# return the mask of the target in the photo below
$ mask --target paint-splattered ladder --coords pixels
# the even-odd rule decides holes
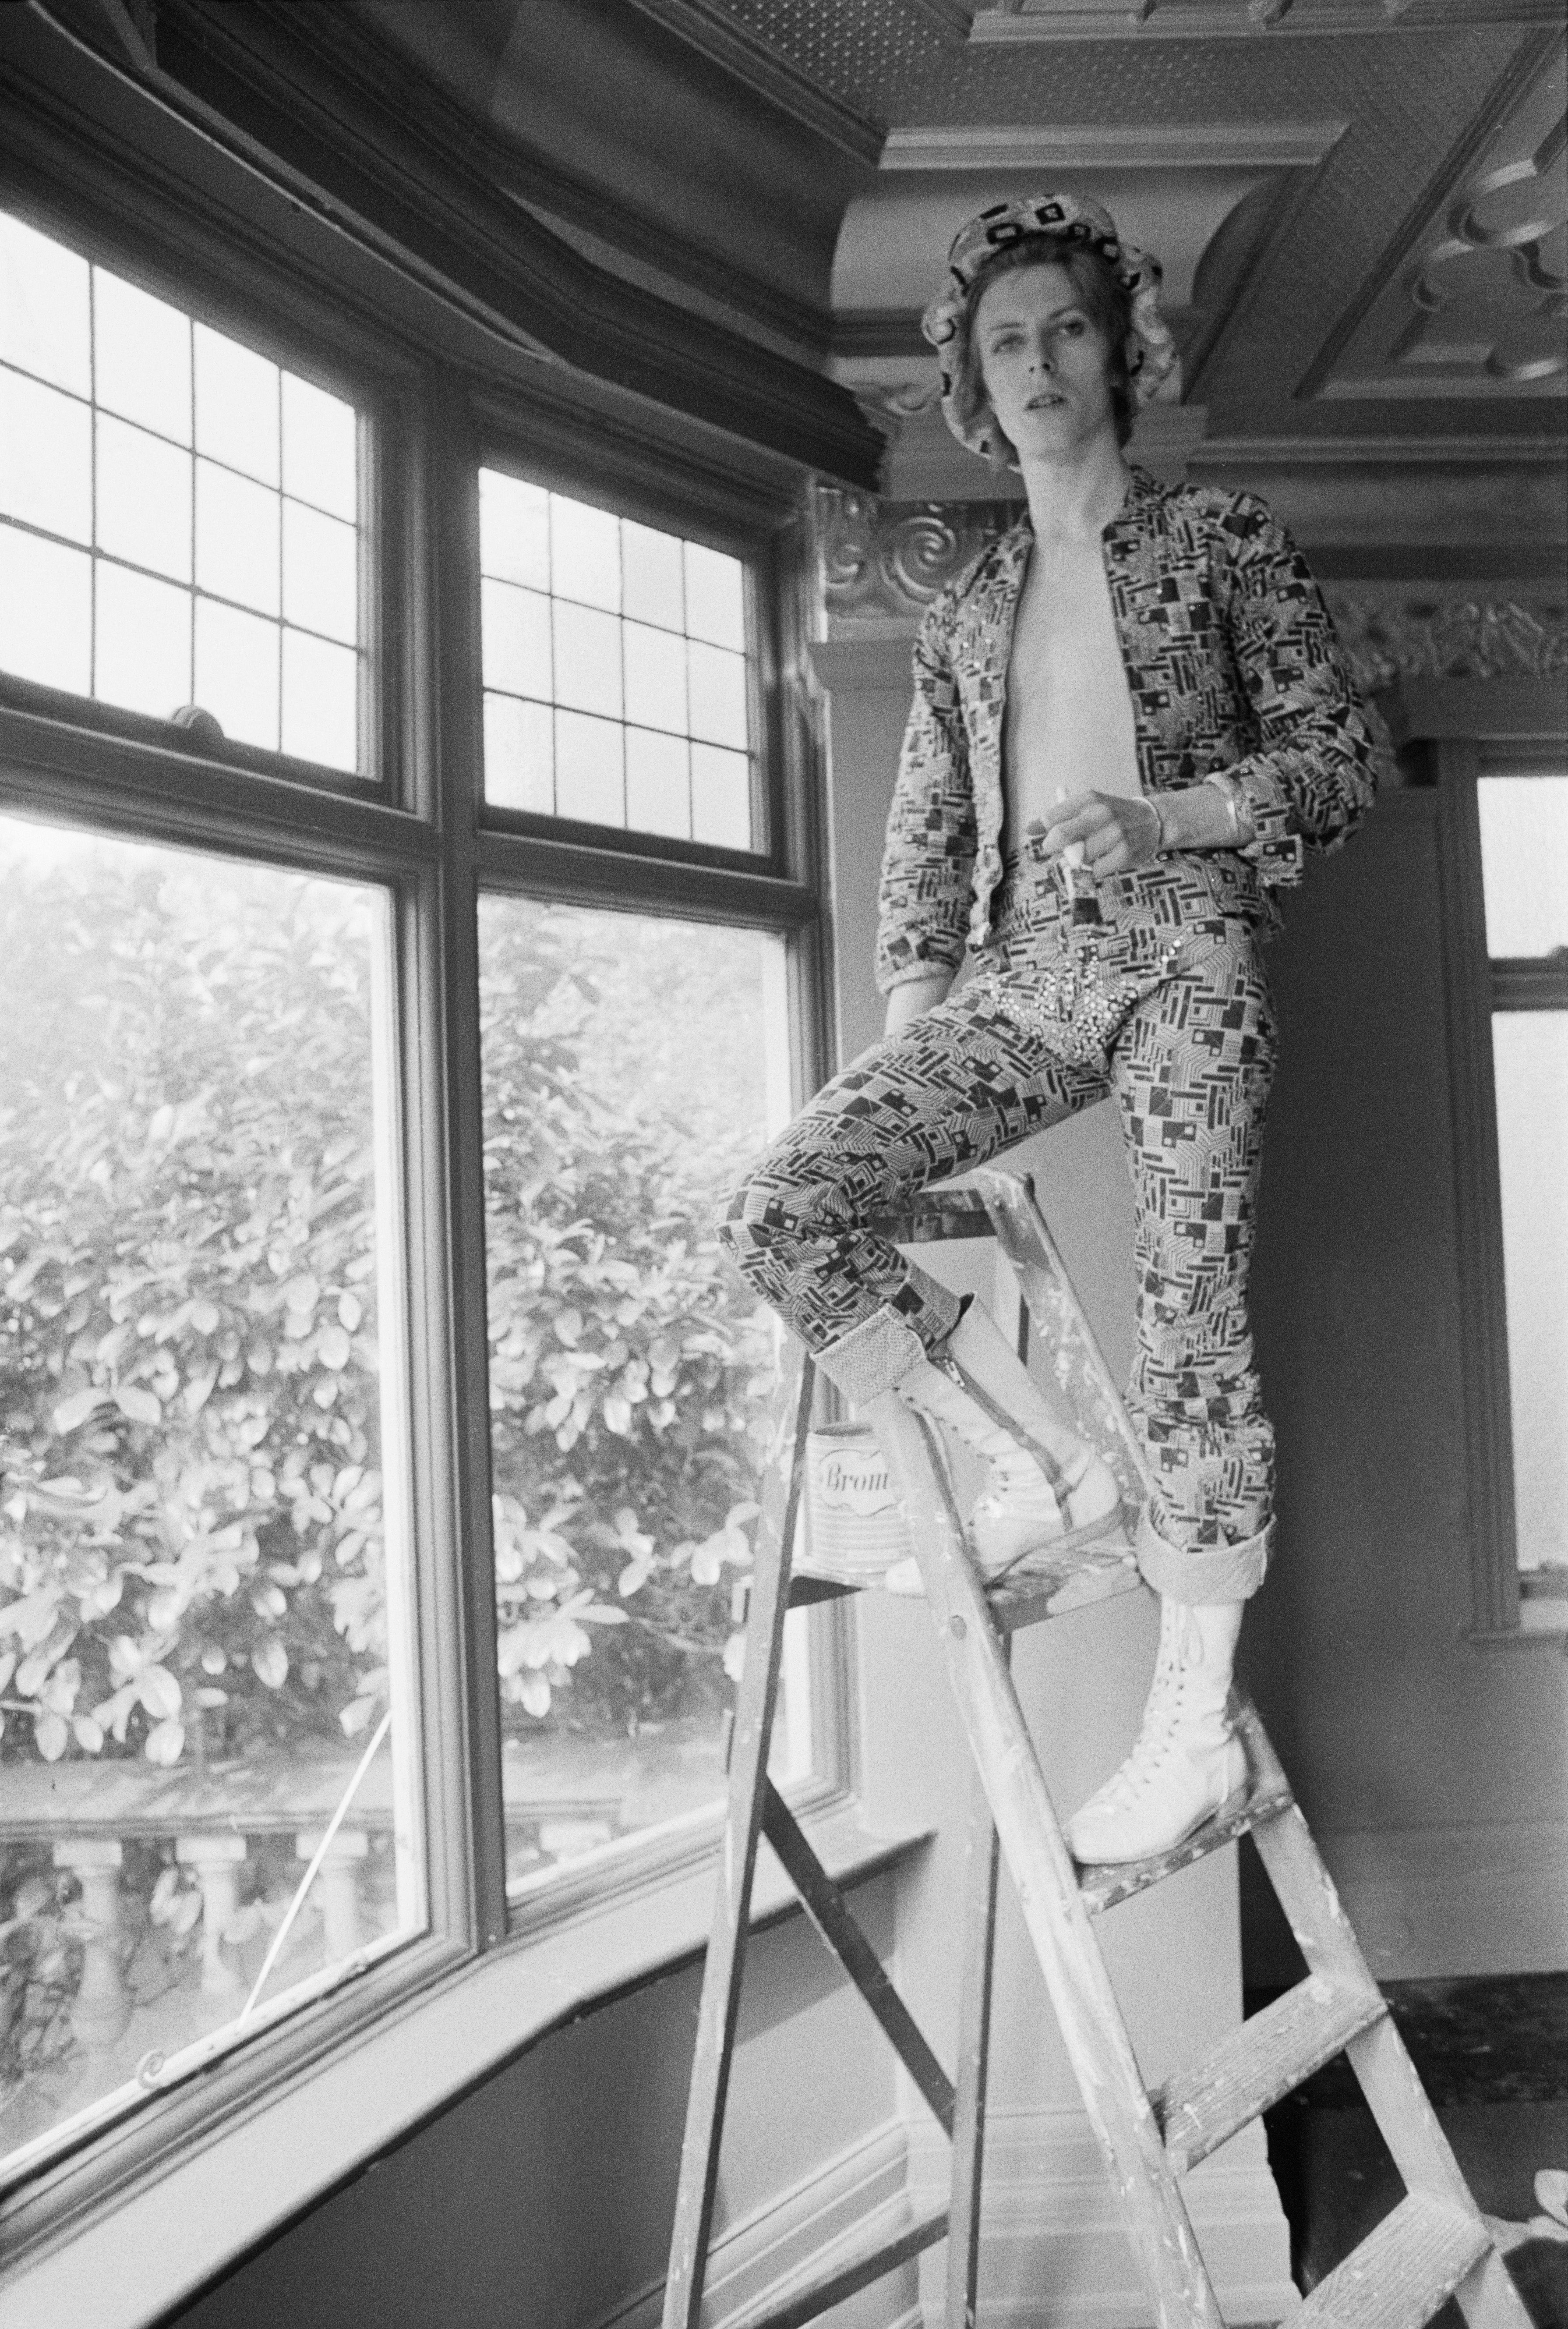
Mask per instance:
[[[1181,2196],[1180,2176],[1339,2051],[1346,2052],[1408,2190],[1406,2198],[1293,2316],[1319,2329],[1420,2329],[1453,2296],[1471,2329],[1528,2329],[1528,2317],[1429,2105],[1254,1709],[1240,1701],[1235,1711],[1250,1767],[1245,1796],[1168,1856],[1082,1872],[1069,1856],[1009,1675],[1009,1639],[1018,1628],[1141,1587],[1129,1546],[1106,1546],[1014,1589],[986,1593],[972,1567],[936,1435],[892,1393],[868,1407],[897,1483],[979,1778],[968,1843],[958,2073],[950,2082],[766,1772],[786,1609],[842,1589],[789,1573],[815,1388],[809,1362],[801,1362],[793,1408],[767,1470],[730,1758],[727,1823],[701,2003],[663,2314],[663,2329],[699,2329],[758,1836],[766,1834],[822,1938],[862,1994],[953,2146],[949,2205],[746,2320],[746,2329],[796,2329],[946,2236],[948,2329],[975,2324],[990,2000],[1000,1843],[1160,2329],[1221,2329],[1222,2317]],[[1309,1968],[1302,1983],[1235,2032],[1200,2066],[1146,2090],[1094,1929],[1094,1917],[1250,1831]],[[1066,1363],[1056,1369],[1080,1416],[1140,1500],[1149,1491],[1141,1454],[1027,1180],[985,1171],[962,1190],[933,1193],[891,1231],[901,1242],[994,1235],[1012,1266],[1031,1322]]]

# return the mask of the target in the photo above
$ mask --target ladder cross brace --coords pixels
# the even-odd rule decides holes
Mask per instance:
[[[809,1918],[868,2004],[944,2132],[953,2135],[955,2091],[853,1916],[840,1891],[823,1868],[771,1780],[765,1786],[762,1828],[794,1886]]]

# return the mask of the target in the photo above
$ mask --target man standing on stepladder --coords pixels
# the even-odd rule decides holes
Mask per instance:
[[[1136,1201],[1137,1354],[1127,1400],[1156,1485],[1137,1536],[1139,1566],[1162,1602],[1159,1655],[1139,1737],[1126,1762],[1067,1825],[1081,1862],[1139,1858],[1170,1849],[1244,1787],[1246,1766],[1225,1711],[1243,1604],[1263,1580],[1272,1539],[1273,1443],[1258,1382],[1244,1298],[1275,1031],[1260,943],[1279,920],[1271,891],[1300,879],[1302,851],[1339,843],[1373,799],[1375,743],[1311,574],[1261,502],[1202,487],[1163,488],[1123,459],[1134,409],[1174,372],[1176,352],[1158,308],[1159,264],[1125,245],[1097,203],[1060,193],[997,205],[962,229],[923,329],[940,354],[947,423],[972,451],[1021,472],[1029,511],[932,605],[915,648],[915,693],[887,829],[877,966],[888,1003],[886,1036],[830,1083],[775,1143],[734,1198],[724,1228],[737,1265],[853,1403],[895,1390],[989,1461],[968,1537],[988,1582],[1113,1532],[1121,1519],[1116,1482],[983,1310],[941,1287],[867,1226],[917,1193],[1104,1097],[1117,1098]],[[949,996],[967,951],[972,976]]]

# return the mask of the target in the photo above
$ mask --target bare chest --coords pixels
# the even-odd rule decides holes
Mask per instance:
[[[1091,790],[1136,796],[1140,792],[1134,719],[1099,541],[1035,544],[1018,608],[1008,677],[1003,752],[1009,827],[1016,835],[1034,816],[1044,816],[1061,794]]]

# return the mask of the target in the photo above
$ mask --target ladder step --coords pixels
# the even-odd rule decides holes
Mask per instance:
[[[1246,1788],[1218,1814],[1170,1852],[1145,1860],[1122,1862],[1081,1868],[1080,1892],[1091,1914],[1098,1915],[1288,1810],[1294,1801],[1287,1785],[1269,1773],[1252,1773]]]
[[[1310,1976],[1244,2023],[1197,2068],[1172,2078],[1151,2097],[1170,2163],[1178,2175],[1187,2172],[1281,2098],[1295,2089],[1388,2009],[1376,1990],[1343,1991],[1321,1976]]]
[[[1133,1551],[1126,1537],[1119,1532],[1060,1558],[1056,1563],[1007,1579],[987,1590],[988,1608],[997,1630],[1005,1635],[1109,1598],[1144,1589]],[[868,1590],[880,1590],[879,1580],[843,1581],[798,1569],[790,1580],[790,1607],[807,1607]]]
[[[988,1608],[997,1629],[1003,1634],[1113,1598],[1144,1589],[1132,1547],[1125,1535],[1118,1532],[1101,1542],[1089,1543],[1051,1563],[1003,1579],[987,1590]]]
[[[1302,2329],[1422,2329],[1493,2245],[1480,2216],[1413,2192],[1313,2291],[1293,2320]]]

